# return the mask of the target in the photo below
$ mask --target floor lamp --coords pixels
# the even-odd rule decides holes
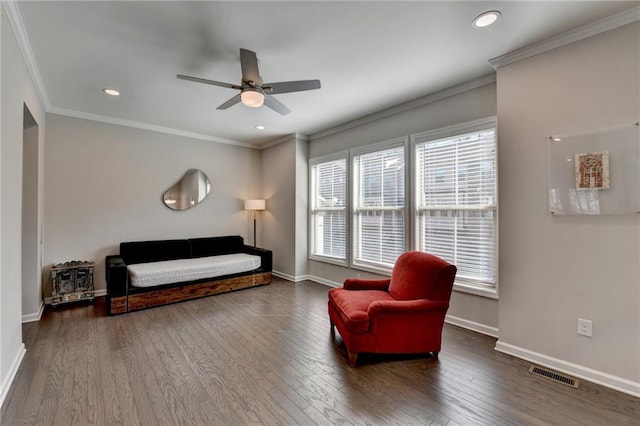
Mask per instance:
[[[266,206],[265,200],[261,199],[253,199],[249,200],[244,200],[244,210],[249,210],[253,212],[253,237],[254,247],[256,247],[256,211],[260,211],[265,210]]]

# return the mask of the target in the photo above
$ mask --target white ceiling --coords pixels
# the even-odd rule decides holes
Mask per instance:
[[[161,1],[125,2],[30,1],[17,3],[28,41],[51,112],[82,116],[97,115],[107,121],[123,121],[193,133],[212,140],[233,141],[257,146],[290,133],[312,134],[371,113],[492,73],[489,59],[635,6],[639,2],[587,1],[511,1],[313,2],[243,2],[173,2]],[[217,106],[236,94],[233,90],[175,79],[178,73],[237,84],[241,76],[239,56],[239,47],[257,51],[262,78],[267,82],[310,79],[321,79],[322,89],[275,96],[293,111],[285,117],[265,107],[254,109],[239,104],[227,110],[216,110]],[[483,11],[500,10],[503,17],[493,26],[479,31],[471,27],[472,19]],[[100,91],[105,87],[117,88],[123,95],[111,98]],[[254,128],[258,123],[267,127],[261,132]]]

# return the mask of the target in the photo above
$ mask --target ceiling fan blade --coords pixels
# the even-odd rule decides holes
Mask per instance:
[[[302,91],[313,90],[321,88],[321,84],[319,80],[302,80],[300,81],[293,81],[283,82],[269,83],[262,85],[262,89],[266,92],[270,94],[276,94],[294,92]]]
[[[210,80],[196,77],[189,76],[178,74],[176,77],[180,79],[206,84],[218,86],[227,88],[236,89],[241,89],[241,86],[231,84],[227,83]]]
[[[257,57],[255,52],[245,49],[240,48],[240,56],[242,72],[242,78],[243,82],[253,82],[255,86],[260,85],[261,81],[258,68],[258,62]]]
[[[273,97],[265,94],[264,105],[281,114],[282,115],[286,115],[291,112],[291,110],[279,101]]]
[[[237,95],[231,98],[216,108],[216,109],[220,110],[224,110],[240,102],[241,98],[240,94],[237,94]]]

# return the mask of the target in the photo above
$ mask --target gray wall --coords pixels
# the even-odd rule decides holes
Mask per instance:
[[[498,349],[534,360],[541,360],[560,369],[592,378],[640,394],[640,219],[638,215],[587,217],[570,216],[552,217],[547,212],[546,164],[547,160],[547,136],[555,134],[596,131],[599,127],[637,122],[640,114],[640,23],[634,23],[501,68],[497,73],[498,95],[500,215],[500,291],[499,314],[500,321]],[[578,336],[576,332],[577,317],[593,320],[593,338]]]
[[[36,314],[38,312],[23,312],[22,253],[22,178],[24,105],[25,103],[40,126],[37,144],[42,159],[45,127],[45,114],[27,69],[13,32],[2,7],[0,25],[1,57],[0,61],[1,93],[0,120],[0,203],[2,207],[0,213],[0,403],[4,399],[25,349],[22,342],[21,321],[23,315]],[[39,306],[41,296],[38,291],[39,282],[23,283],[31,291],[27,297],[33,297],[33,300],[26,300],[26,306]],[[38,218],[37,230],[28,230],[40,236],[42,231],[41,218]],[[41,263],[40,253],[36,253],[36,262]],[[42,172],[37,185],[42,188]],[[41,191],[37,202],[42,206]]]
[[[39,320],[40,310],[44,308],[42,299],[41,278],[39,259],[41,242],[39,233],[40,199],[39,183],[40,179],[39,166],[39,132],[39,126],[34,124],[29,127],[25,127],[23,131],[22,196],[22,306],[22,314],[23,322]]]
[[[295,276],[295,264],[293,260],[295,255],[295,135],[291,135],[278,144],[262,150],[262,190],[263,196],[266,201],[266,211],[261,212],[262,235],[264,236],[264,247],[273,250],[274,272],[291,279]]]
[[[251,215],[243,209],[243,199],[260,197],[260,181],[261,171],[260,152],[254,149],[226,145],[63,116],[48,114],[45,191],[44,277],[48,280],[45,287],[50,288],[49,268],[51,264],[63,261],[92,259],[96,261],[95,284],[96,289],[104,289],[104,257],[109,254],[117,254],[119,242],[127,241],[198,237],[222,235],[242,235],[250,245],[253,237]],[[162,203],[162,194],[190,168],[200,169],[208,175],[212,185],[210,194],[203,202],[186,211],[173,211]]]
[[[496,84],[491,83],[399,113],[320,138],[312,138],[309,148],[311,158],[412,134],[496,115]],[[453,293],[448,316],[457,317],[461,323],[494,335],[498,326],[498,300],[457,292]],[[376,277],[376,275],[366,272],[310,260],[308,264],[308,274],[328,283],[341,283],[348,277],[358,276],[365,277]]]
[[[267,210],[262,213],[262,233],[264,237],[264,246],[274,251],[274,272],[279,275],[291,280],[296,281],[303,279],[306,273],[307,251],[307,229],[306,225],[308,184],[307,179],[308,145],[307,141],[296,134],[284,138],[281,142],[262,151],[262,191],[267,204]]]
[[[295,180],[296,184],[295,191],[295,276],[298,277],[306,276],[308,263],[308,194],[309,190],[308,175],[308,165],[309,145],[307,140],[296,137],[296,144],[295,163],[296,171]]]

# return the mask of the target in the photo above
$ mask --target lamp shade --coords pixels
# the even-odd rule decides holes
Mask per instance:
[[[244,210],[265,210],[266,206],[266,204],[265,200],[261,199],[252,199],[250,200],[245,200],[244,203]]]

